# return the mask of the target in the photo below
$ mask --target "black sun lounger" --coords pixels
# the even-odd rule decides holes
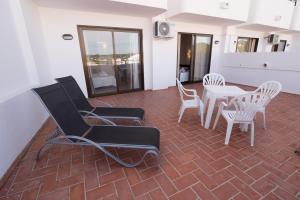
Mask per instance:
[[[111,105],[108,106],[110,107],[94,107],[90,105],[85,96],[81,90],[75,79],[71,76],[66,76],[68,77],[57,78],[56,81],[62,84],[71,98],[82,115],[86,115],[90,113],[93,113],[104,118],[109,119],[126,119],[138,121],[141,125],[141,121],[144,120],[144,110],[140,108],[131,108],[115,107],[111,107]]]
[[[49,144],[66,144],[88,146],[93,146],[95,147],[120,164],[126,167],[134,167],[142,163],[146,155],[150,154],[159,155],[160,133],[158,129],[152,127],[134,126],[119,126],[106,119],[105,122],[111,125],[91,126],[87,124],[79,113],[74,104],[60,83],[56,83],[48,86],[32,89],[40,98],[45,107],[58,126],[57,131],[47,139],[44,145],[38,152],[37,159],[39,159],[42,149]],[[141,149],[145,150],[144,154],[141,159],[141,160],[135,163],[126,163],[110,152],[105,149],[107,147],[129,148],[134,149]],[[103,118],[97,116],[96,118],[101,119]]]

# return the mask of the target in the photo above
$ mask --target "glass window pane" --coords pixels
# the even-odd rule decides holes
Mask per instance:
[[[83,33],[85,46],[86,56],[86,65],[88,69],[88,73],[90,81],[91,89],[93,95],[108,93],[112,93],[117,91],[117,88],[114,67],[114,61],[113,50],[112,33],[109,31],[96,31],[84,30]]]
[[[249,38],[238,38],[237,43],[237,47],[236,51],[239,52],[248,52],[249,50],[249,44],[250,46],[249,42]]]
[[[256,52],[257,50],[258,39],[256,38],[251,38],[250,41],[250,47],[249,52]]]
[[[280,40],[279,44],[278,45],[278,51],[284,52],[283,51],[285,50],[286,44],[287,41],[285,40]]]
[[[142,68],[140,60],[140,43],[139,45],[140,36],[138,32],[114,32],[115,48],[116,65],[118,73],[118,82],[120,91],[125,91],[135,89],[142,89],[142,82],[141,78]]]
[[[195,51],[194,70],[194,74],[193,81],[201,81],[203,78],[205,74],[209,73],[210,60],[211,48],[211,36],[196,36]]]

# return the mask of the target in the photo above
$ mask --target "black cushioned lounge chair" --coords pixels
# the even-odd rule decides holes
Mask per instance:
[[[91,126],[87,124],[79,113],[74,104],[60,83],[56,83],[48,86],[32,89],[40,98],[45,107],[58,126],[54,134],[49,137],[39,151],[36,158],[39,160],[42,149],[49,144],[66,144],[88,146],[93,146],[95,147],[120,164],[126,167],[134,167],[142,163],[146,155],[150,154],[159,155],[160,133],[158,129],[152,127],[136,126],[122,126],[116,125],[112,122],[106,119],[103,120],[110,125]],[[135,163],[126,163],[110,152],[105,149],[107,147],[129,148],[134,149],[141,149],[145,150],[144,154],[141,159],[141,160]],[[102,119],[100,116],[90,116],[93,118]]]
[[[140,108],[133,108],[113,107],[106,103],[109,107],[94,107],[90,105],[85,96],[81,90],[75,79],[71,76],[69,76],[65,77],[57,78],[56,81],[62,84],[80,112],[81,114],[85,116],[91,114],[89,113],[93,113],[104,118],[109,119],[125,119],[134,120],[140,123],[140,125],[143,119],[144,121],[144,110]]]

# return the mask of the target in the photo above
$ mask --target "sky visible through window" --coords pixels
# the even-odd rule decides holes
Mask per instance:
[[[88,55],[109,55],[113,54],[112,32],[106,31],[84,31],[84,38],[86,45],[86,50]],[[126,32],[114,32],[114,36],[116,52],[118,54],[135,54],[139,53],[138,42],[138,33]]]

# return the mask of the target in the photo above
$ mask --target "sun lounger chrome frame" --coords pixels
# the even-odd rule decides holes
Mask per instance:
[[[107,119],[119,119],[132,120],[136,122],[141,126],[145,125],[144,124],[144,117],[143,115],[143,119],[141,119],[137,117],[132,117],[116,116],[106,116],[98,115],[92,112],[98,108],[91,105],[91,106],[95,108],[94,109],[90,111],[83,110],[79,110],[79,112],[87,112],[92,113],[100,117]],[[95,100],[112,108],[113,106],[110,104],[106,102],[100,100],[96,98]],[[85,117],[88,115],[83,115],[81,116]],[[56,82],[60,82],[56,79],[55,80]],[[73,76],[72,78],[74,79]]]
[[[41,99],[39,95],[33,90],[32,90],[40,100],[43,105],[51,117],[55,122],[58,127],[56,128],[54,133],[47,138],[45,143],[39,150],[36,157],[36,160],[39,160],[43,149],[48,145],[53,144],[75,145],[84,146],[92,146],[98,149],[104,153],[104,154],[123,166],[129,168],[135,167],[141,164],[144,160],[147,155],[152,154],[156,157],[159,158],[159,149],[153,146],[147,145],[140,145],[122,144],[100,143],[96,143],[90,140],[83,137],[75,136],[67,136],[63,131],[56,120],[48,109],[47,107]],[[105,147],[125,148],[134,149],[143,149],[147,151],[145,152],[140,160],[134,163],[128,163],[122,160],[105,149]],[[97,119],[102,120],[106,123],[112,125],[110,126],[115,126],[117,125],[113,122],[109,120],[99,116],[93,113],[93,116],[89,116],[89,117]],[[92,127],[88,130],[86,134],[91,130],[93,126],[90,126]],[[73,142],[72,139],[76,139],[77,141],[78,142]]]
[[[114,107],[112,105],[106,102],[102,101],[98,99],[95,99],[95,101],[97,101],[106,105],[109,107]]]
[[[146,123],[144,123],[144,117],[141,121],[141,119],[137,117],[132,117],[116,116],[108,116],[98,115],[93,112],[96,108],[95,107],[92,111],[78,110],[80,113],[84,113],[86,114],[81,116],[86,117],[88,117],[90,115],[101,117],[101,118],[109,120],[110,119],[119,119],[132,120],[136,122],[141,126],[142,126]]]

